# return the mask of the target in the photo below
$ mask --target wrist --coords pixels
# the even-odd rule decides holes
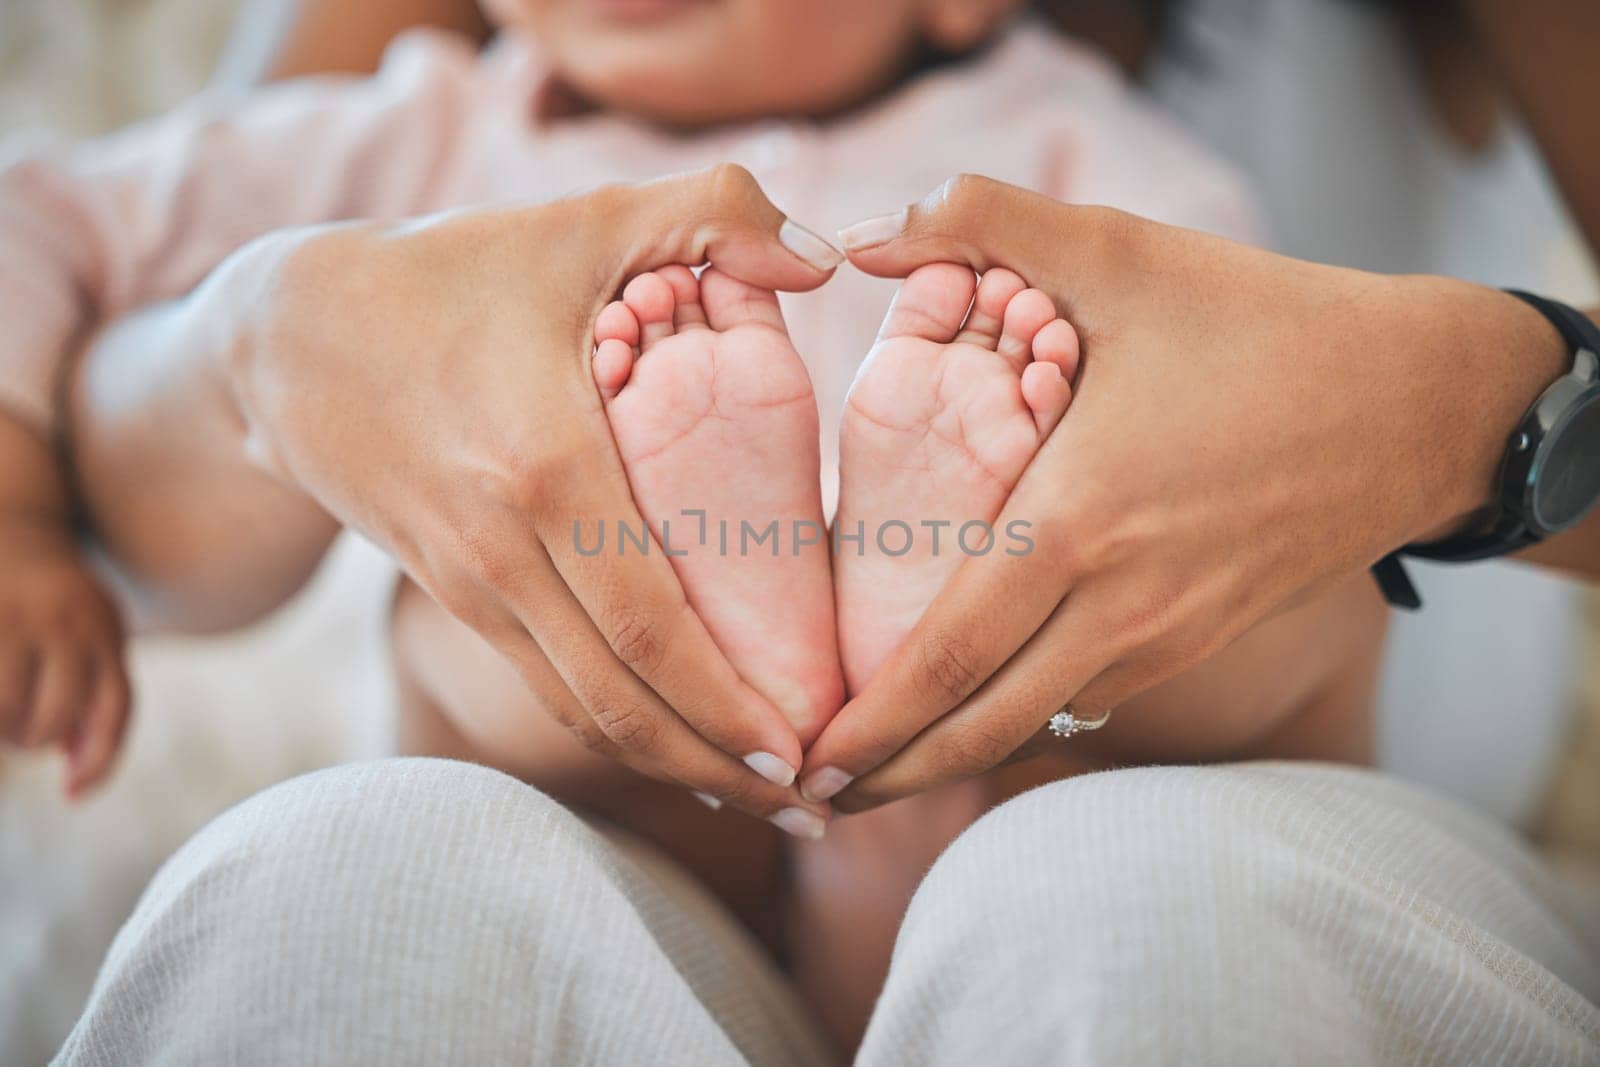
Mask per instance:
[[[273,299],[285,266],[304,237],[299,231],[283,231],[250,242],[223,261],[183,303],[181,318],[186,350],[192,351],[200,358],[202,374],[244,416],[261,355],[281,313],[281,300]]]
[[[187,300],[181,314],[186,351],[192,351],[200,363],[196,369],[210,396],[226,408],[230,423],[238,428],[238,446],[253,464],[284,480],[288,474],[280,460],[275,414],[284,398],[278,356],[304,346],[317,329],[326,329],[327,293],[330,282],[326,233],[349,226],[313,226],[275,232],[251,242],[226,259]]]
[[[49,522],[70,523],[72,513],[70,496],[58,454],[39,433],[4,414],[0,414],[0,471],[7,472],[0,480],[0,518],[8,521],[19,518]]]
[[[1505,292],[1461,284],[1446,305],[1454,309],[1451,344],[1458,355],[1457,388],[1446,394],[1455,403],[1442,406],[1452,423],[1442,427],[1436,445],[1444,461],[1433,512],[1411,543],[1429,543],[1484,528],[1500,509],[1501,473],[1510,438],[1529,409],[1549,386],[1572,368],[1572,355],[1567,344],[1540,312]]]

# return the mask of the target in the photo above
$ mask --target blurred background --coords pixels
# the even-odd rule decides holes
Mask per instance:
[[[338,543],[314,582],[283,610],[250,630],[220,639],[135,640],[130,657],[137,702],[124,756],[109,785],[74,807],[61,800],[59,759],[0,752],[0,1065],[47,1063],[75,1021],[110,942],[158,865],[213,815],[273,783],[324,765],[383,752],[387,693],[382,627],[394,571],[388,561],[364,542],[351,537]],[[0,132],[23,144],[41,137],[93,135],[163,110],[207,85],[216,71],[241,4],[231,0],[0,0]]]
[[[266,624],[223,640],[140,640],[133,651],[138,701],[127,754],[111,785],[75,809],[61,802],[56,762],[0,753],[0,1064],[43,1062],[70,1028],[111,938],[158,864],[213,814],[265,786],[314,767],[383,751],[387,694],[381,627],[393,570],[364,542],[341,541],[311,588]],[[1181,45],[1153,57],[1144,74],[1150,90],[1257,181],[1281,247],[1292,253],[1374,269],[1447,272],[1498,285],[1518,284],[1575,301],[1600,300],[1594,275],[1526,141],[1511,125],[1479,137],[1455,137],[1415,88],[1407,31],[1374,11],[1317,0],[1202,0],[1185,13],[1171,37]],[[1436,786],[1519,828],[1581,879],[1584,857],[1600,857],[1600,596],[1512,563],[1465,569],[1419,567],[1426,611],[1396,619],[1380,698],[1382,762],[1398,774]],[[262,29],[233,30],[241,0],[0,0],[0,135],[93,136],[162,109],[218,79],[239,86],[270,47]],[[1390,119],[1379,127],[1361,120],[1376,108]],[[232,34],[225,75],[216,74]]]

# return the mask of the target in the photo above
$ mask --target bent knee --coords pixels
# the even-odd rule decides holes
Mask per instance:
[[[906,928],[917,929],[920,916],[944,912],[980,878],[987,911],[1011,929],[999,931],[1003,941],[1020,945],[1069,942],[1084,952],[1114,929],[1138,928],[1154,935],[1140,943],[1163,952],[1182,944],[1195,951],[1217,935],[1218,924],[1232,914],[1256,921],[1267,915],[1297,915],[1309,865],[1354,838],[1362,816],[1339,808],[1341,781],[1366,772],[1309,765],[1253,764],[1249,765],[1139,768],[1099,773],[1052,783],[1024,794],[990,812],[949,847],[920,886]],[[1338,866],[1353,863],[1359,850],[1346,850]],[[981,937],[997,932],[990,924]]]
[[[477,895],[491,895],[508,869],[516,868],[518,881],[540,879],[547,868],[599,854],[599,841],[578,818],[544,794],[500,772],[475,764],[439,759],[405,758],[346,765],[314,772],[271,787],[218,817],[178,852],[157,880],[180,883],[226,870],[231,880],[255,883],[268,879],[293,893],[337,891],[358,896],[407,885],[470,888]]]
[[[504,1048],[489,1060],[507,1059],[526,1044],[526,1019],[473,1014],[486,1002],[476,976],[504,989],[568,988],[591,961],[572,949],[620,927],[632,913],[618,859],[597,835],[553,800],[505,775],[477,765],[430,759],[395,759],[318,771],[271,788],[217,818],[167,862],[116,939],[74,1040],[80,1048],[116,1047],[128,1061],[172,1060],[171,1043],[191,1038],[195,1018],[248,1048],[338,1031],[356,1042],[399,1040],[417,1062],[439,1062],[460,1051],[452,1028],[469,1019],[474,1046]]]

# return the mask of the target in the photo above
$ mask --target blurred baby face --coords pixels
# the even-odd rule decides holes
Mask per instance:
[[[503,25],[522,28],[537,38],[550,61],[575,90],[599,104],[674,125],[699,125],[767,115],[824,114],[856,104],[896,79],[922,43],[955,52],[970,48],[987,36],[1023,0],[488,0],[488,8]]]

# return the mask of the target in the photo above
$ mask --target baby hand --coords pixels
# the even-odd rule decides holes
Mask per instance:
[[[123,662],[123,637],[119,615],[64,524],[54,517],[12,514],[0,516],[0,741],[26,748],[59,745],[67,757],[65,793],[74,800],[105,776],[121,743],[131,699]]]

